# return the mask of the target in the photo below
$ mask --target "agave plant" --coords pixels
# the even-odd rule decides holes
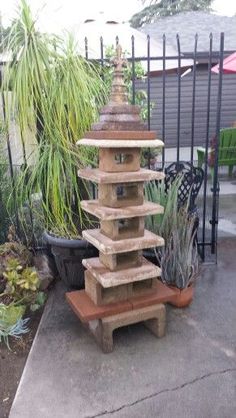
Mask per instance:
[[[8,125],[13,112],[20,128],[22,145],[24,151],[26,146],[26,132],[29,128],[36,131],[38,146],[34,156],[34,166],[28,166],[26,160],[16,186],[19,206],[23,208],[27,199],[32,207],[31,198],[34,193],[41,193],[43,210],[43,220],[48,231],[70,238],[79,236],[79,227],[85,222],[80,206],[81,195],[88,192],[86,188],[77,181],[77,170],[79,165],[94,164],[94,151],[87,148],[78,149],[76,142],[90,126],[97,116],[99,107],[106,101],[106,91],[103,82],[96,68],[78,55],[76,42],[69,36],[66,43],[58,37],[39,33],[36,28],[36,23],[25,0],[22,0],[18,18],[13,25],[8,38],[8,52],[12,54],[12,59],[5,68],[3,80],[3,89],[6,99],[6,111]]]
[[[181,289],[186,288],[196,277],[198,273],[198,259],[197,246],[195,245],[196,227],[196,221],[195,216],[188,213],[189,199],[184,206],[179,207],[178,202],[178,191],[182,181],[181,175],[175,179],[166,193],[164,181],[157,184],[155,181],[145,187],[145,192],[147,199],[164,206],[164,213],[147,217],[147,228],[157,234],[161,235],[165,239],[165,244],[163,248],[157,248],[155,252],[158,262],[162,270],[162,281],[167,284],[175,286]]]
[[[187,288],[189,284],[195,280],[198,274],[198,256],[197,247],[194,243],[196,233],[195,224],[195,217],[188,215],[186,209],[180,209],[176,217],[176,223],[173,227],[169,241],[165,245],[165,247],[161,257],[161,264],[162,273],[161,278],[164,283],[175,286],[181,289]]]
[[[165,189],[165,184],[164,179],[158,183],[154,181],[149,183],[145,186],[145,193],[147,200],[157,203],[164,207],[164,214],[151,215],[146,218],[146,222],[147,228],[160,235],[164,238],[165,242],[169,241],[173,227],[176,222],[176,216],[178,212],[178,190],[182,181],[182,176],[178,176],[173,182],[170,186],[167,193]]]

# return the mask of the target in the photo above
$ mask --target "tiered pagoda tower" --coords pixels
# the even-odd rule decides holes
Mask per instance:
[[[157,139],[155,132],[147,131],[139,116],[140,110],[138,106],[128,104],[128,99],[123,76],[123,67],[126,62],[122,57],[121,47],[117,46],[117,51],[111,94],[109,103],[101,109],[99,122],[92,125],[92,128],[77,145],[94,146],[99,148],[99,169],[86,168],[79,171],[79,177],[98,183],[98,199],[81,202],[83,210],[99,218],[101,228],[83,231],[83,237],[99,250],[99,258],[94,258],[83,260],[83,264],[86,269],[85,276],[85,290],[67,293],[66,297],[72,308],[79,317],[81,321],[87,323],[90,329],[102,347],[104,352],[110,352],[113,348],[112,332],[116,328],[142,321],[157,336],[161,337],[165,330],[165,307],[162,303],[172,298],[173,293],[157,279],[160,275],[160,269],[142,256],[142,249],[161,246],[165,243],[162,238],[145,229],[145,216],[162,213],[164,208],[158,204],[144,200],[144,183],[151,180],[159,180],[165,177],[163,173],[140,168],[140,152],[143,147],[157,148],[163,146],[163,142]]]

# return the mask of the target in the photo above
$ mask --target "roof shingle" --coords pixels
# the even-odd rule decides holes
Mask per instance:
[[[236,50],[236,16],[230,17],[217,15],[212,13],[199,11],[193,12],[190,11],[167,17],[158,18],[158,20],[154,23],[149,24],[140,29],[143,32],[150,35],[153,39],[158,40],[162,39],[162,35],[166,33],[166,42],[176,49],[177,45],[176,40],[176,34],[178,33],[180,37],[181,52],[189,52],[193,51],[194,45],[194,37],[197,32],[198,34],[198,52],[209,51],[209,35],[212,31],[213,37],[213,50],[219,50],[220,38],[220,33],[225,32],[225,44],[224,49],[228,51]]]

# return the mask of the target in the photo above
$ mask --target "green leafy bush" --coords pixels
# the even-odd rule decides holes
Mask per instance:
[[[19,263],[17,259],[12,259],[7,262],[5,273],[4,271],[3,275],[6,280],[6,286],[5,293],[11,295],[16,302],[20,301],[27,304],[35,302],[36,297],[36,293],[39,287],[39,278],[37,273],[34,268],[30,267],[23,268]]]
[[[31,252],[23,244],[16,242],[8,242],[0,246],[0,276],[1,292],[0,296],[4,297],[9,296],[8,301],[15,303],[20,303],[30,307],[34,305],[34,310],[36,310],[36,306],[41,307],[45,301],[44,293],[39,291],[40,281],[37,270],[33,266],[33,257]]]
[[[0,246],[0,279],[3,275],[3,273],[12,261],[13,265],[17,263],[23,268],[27,268],[25,267],[28,266],[32,265],[33,259],[32,253],[27,249],[27,247],[20,243],[15,241],[11,241],[13,242],[7,242],[1,245]]]

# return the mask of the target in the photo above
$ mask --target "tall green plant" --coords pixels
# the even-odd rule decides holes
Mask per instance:
[[[147,228],[160,235],[164,238],[165,242],[169,241],[173,227],[177,223],[176,218],[178,211],[178,192],[180,185],[182,181],[182,176],[178,176],[173,182],[170,186],[167,193],[165,189],[165,183],[163,179],[158,185],[155,181],[147,184],[145,188],[146,199],[159,204],[164,207],[164,214],[158,214],[146,217]],[[187,204],[188,207],[188,201]]]
[[[6,143],[5,139],[6,131],[4,123],[0,119],[0,243],[5,242],[7,236],[8,230],[11,220],[10,221],[11,213],[10,208],[11,206],[9,201],[8,201],[12,191],[12,184],[9,172],[9,166],[6,155],[7,154],[6,147]]]
[[[26,1],[22,0],[19,16],[12,27],[9,37],[8,50],[12,52],[13,60],[8,65],[4,73],[3,88],[5,92],[11,91],[11,100],[6,99],[8,120],[13,110],[19,123],[23,146],[25,145],[25,132],[29,126],[37,126],[38,148],[34,155],[35,163],[33,167],[25,166],[16,185],[19,204],[21,208],[28,199],[31,205],[31,195],[40,192],[42,196],[43,218],[46,228],[53,233],[70,238],[79,236],[79,230],[85,220],[80,207],[81,195],[86,192],[86,188],[77,179],[77,167],[93,164],[94,152],[86,148],[78,149],[76,142],[88,130],[98,114],[98,108],[105,102],[106,94],[104,85],[95,67],[77,54],[77,46],[72,37],[68,37],[67,43],[58,37],[41,34],[36,29],[36,25]]]
[[[147,228],[164,238],[165,244],[163,248],[157,248],[155,252],[158,262],[162,270],[162,281],[169,285],[173,285],[181,289],[186,288],[190,282],[194,280],[198,273],[198,258],[197,247],[194,243],[196,232],[195,223],[196,221],[195,216],[188,214],[189,198],[184,206],[179,207],[178,202],[178,194],[179,188],[184,178],[180,174],[173,182],[166,193],[164,181],[160,182],[158,186],[157,182],[152,182],[146,185],[145,192],[147,199],[160,204],[164,207],[164,213],[147,217]]]
[[[198,256],[197,247],[194,243],[196,233],[195,224],[195,217],[188,214],[186,208],[181,208],[177,213],[175,220],[177,221],[173,225],[169,241],[166,242],[164,251],[163,251],[161,259],[162,279],[163,282],[177,287],[180,289],[186,288],[189,284],[195,280],[198,274]]]

